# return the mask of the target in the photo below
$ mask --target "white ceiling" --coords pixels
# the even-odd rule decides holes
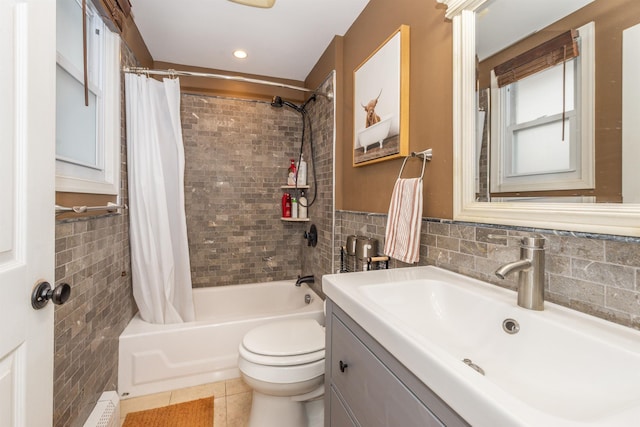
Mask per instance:
[[[235,72],[303,81],[336,34],[343,36],[367,4],[368,0],[276,0],[274,8],[266,9],[250,7],[224,0],[131,0],[134,19],[154,60]],[[241,61],[233,57],[232,52],[237,49],[246,50],[249,57]]]

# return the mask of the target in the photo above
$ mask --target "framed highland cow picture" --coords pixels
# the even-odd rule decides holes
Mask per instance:
[[[409,26],[403,25],[392,34],[362,63],[354,71],[354,106],[353,167],[361,166],[408,155],[409,141]]]

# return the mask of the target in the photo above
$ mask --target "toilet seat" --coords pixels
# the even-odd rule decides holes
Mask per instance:
[[[292,356],[317,352],[325,349],[325,336],[324,329],[316,320],[306,318],[304,319],[297,319],[274,322],[259,326],[248,332],[244,337],[242,341],[244,348],[253,353],[268,356]]]
[[[274,384],[294,384],[317,379],[321,380],[324,374],[325,364],[324,358],[320,360],[307,364],[283,366],[271,366],[254,363],[240,357],[238,361],[238,367],[243,377],[247,377],[263,382]]]
[[[258,327],[252,330],[245,335],[239,347],[240,356],[249,362],[267,366],[291,366],[312,363],[324,359],[325,355],[325,343],[324,328],[313,319],[296,319],[269,323]]]
[[[312,319],[296,319],[269,323],[258,327],[248,332],[244,337],[239,347],[239,368],[245,374],[262,381],[281,383],[305,381],[323,375],[324,371],[325,346],[324,329],[318,322]]]
[[[239,356],[250,362],[261,365],[278,367],[285,366],[293,366],[311,363],[321,360],[325,358],[325,350],[322,350],[310,353],[290,356],[267,356],[254,353],[246,349],[242,343],[239,347]]]

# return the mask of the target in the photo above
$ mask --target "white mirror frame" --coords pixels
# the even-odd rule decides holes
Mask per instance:
[[[454,220],[458,221],[561,230],[628,236],[640,236],[640,204],[604,204],[556,203],[520,203],[508,202],[492,203],[475,201],[475,107],[476,75],[475,52],[475,10],[487,0],[436,0],[448,6],[445,16],[453,22],[453,119],[454,189],[453,212]]]

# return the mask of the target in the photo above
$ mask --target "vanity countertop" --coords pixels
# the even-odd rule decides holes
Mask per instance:
[[[544,311],[528,310],[517,306],[515,292],[439,268],[429,266],[328,275],[323,276],[323,292],[356,321],[375,339],[467,421],[474,426],[622,426],[637,425],[640,412],[640,332],[547,302]]]

